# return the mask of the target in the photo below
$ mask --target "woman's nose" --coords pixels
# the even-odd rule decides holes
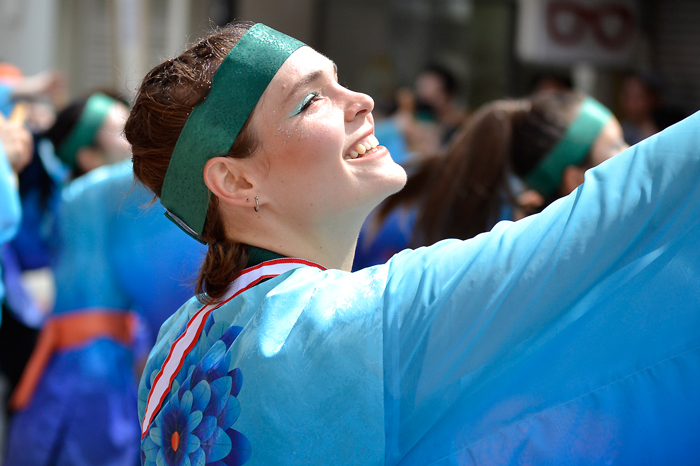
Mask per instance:
[[[373,110],[374,106],[374,100],[367,94],[347,90],[348,94],[348,100],[345,115],[346,121],[350,122],[361,116],[365,116]]]

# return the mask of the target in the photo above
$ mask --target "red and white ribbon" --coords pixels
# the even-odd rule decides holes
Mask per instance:
[[[297,268],[309,266],[325,270],[321,265],[301,259],[280,258],[264,262],[258,265],[244,270],[231,284],[225,295],[217,303],[205,305],[191,317],[184,332],[171,346],[169,354],[155,378],[149,394],[142,426],[142,439],[146,435],[149,427],[159,410],[170,389],[172,382],[182,367],[186,356],[196,345],[207,318],[212,311],[221,306],[243,292],[251,288],[264,279],[271,278]]]

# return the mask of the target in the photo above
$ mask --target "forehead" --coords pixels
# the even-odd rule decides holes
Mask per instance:
[[[328,71],[332,76],[334,72],[334,63],[323,55],[317,52],[310,47],[304,46],[295,51],[278,70],[261,97],[253,114],[253,119],[272,117],[278,119],[282,117],[282,112],[278,113],[277,110],[283,110],[284,106],[292,105],[289,96],[295,90],[295,86],[312,73],[318,71]]]
[[[310,73],[320,70],[328,70],[332,72],[333,68],[333,62],[323,55],[317,52],[310,47],[304,46],[295,51],[283,64],[275,75],[265,93],[266,94],[271,90],[286,92],[290,91],[296,83]]]

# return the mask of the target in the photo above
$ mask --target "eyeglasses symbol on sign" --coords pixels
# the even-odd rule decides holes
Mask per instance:
[[[613,50],[621,48],[626,45],[632,36],[634,29],[634,15],[630,8],[621,4],[604,4],[588,7],[572,1],[562,0],[556,0],[549,3],[546,14],[547,30],[550,37],[558,44],[568,46],[575,45],[584,39],[587,28],[591,27],[595,38],[602,47]]]

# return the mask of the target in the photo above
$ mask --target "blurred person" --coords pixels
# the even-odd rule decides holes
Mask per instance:
[[[0,331],[0,373],[4,379],[6,391],[1,395],[3,409],[9,394],[19,379],[24,366],[32,350],[41,320],[41,316],[32,315],[26,291],[18,276],[18,267],[15,254],[10,242],[6,236],[0,243],[0,301],[2,312]],[[3,158],[10,163],[12,174],[10,181],[12,188],[12,199],[8,199],[6,194],[0,201],[9,212],[23,212],[22,218],[14,230],[14,238],[21,233],[21,223],[26,215],[21,204],[21,193],[18,188],[18,173],[22,173],[32,161],[33,141],[30,133],[23,123],[26,116],[26,110],[22,104],[18,104],[13,107],[13,111],[8,120],[0,114],[0,139],[5,147]],[[36,325],[28,327],[24,324],[28,315]],[[5,178],[2,180],[3,190],[8,188]],[[20,202],[19,208],[14,207],[14,202]]]
[[[26,77],[19,68],[7,62],[0,62],[0,101],[3,101],[3,94],[5,94],[5,106],[19,102],[23,102],[27,109],[26,124],[33,133],[45,130],[53,124],[55,117],[55,109],[66,106],[68,92],[66,79],[60,73],[53,71],[45,71]],[[0,111],[6,111],[8,107],[0,107]]]
[[[664,90],[661,80],[656,76],[650,73],[627,74],[623,81],[619,97],[620,108],[622,115],[622,127],[625,140],[629,145],[633,145],[650,136],[683,119],[686,115],[681,111],[665,104],[663,98]]]
[[[55,298],[55,288],[50,247],[54,243],[53,232],[60,204],[61,190],[71,174],[75,177],[106,163],[112,163],[129,157],[130,153],[121,132],[128,109],[125,104],[101,94],[96,93],[73,103],[58,115],[51,127],[34,135],[35,157],[19,174],[19,189],[23,215],[18,234],[5,248],[3,258],[8,289],[4,311],[8,325],[0,331],[3,341],[0,345],[0,361],[11,392],[17,385],[24,370],[47,314],[52,310]],[[16,107],[32,108],[17,95],[27,98],[48,92],[51,87],[61,88],[54,75],[46,73],[11,83]]]
[[[36,166],[38,177],[27,179],[33,188],[23,193],[35,220],[24,225],[26,234],[13,245],[24,266],[50,265],[55,282],[55,300],[30,360],[13,394],[10,404],[13,410],[5,464],[30,465],[59,464],[82,465],[137,465],[139,439],[134,371],[144,363],[140,360],[155,340],[155,333],[166,318],[192,291],[187,284],[201,260],[198,250],[185,247],[170,249],[178,242],[177,229],[167,221],[157,207],[143,211],[149,200],[143,189],[133,187],[129,145],[122,133],[127,110],[124,104],[102,93],[95,93],[70,105],[60,112],[53,127],[39,137],[41,163]],[[65,186],[52,174],[58,159],[69,168],[72,180]],[[46,190],[41,181],[49,177],[59,188]],[[45,237],[45,216],[50,217],[51,234]]]
[[[82,98],[72,103],[58,113],[55,124],[43,134],[53,145],[60,160],[72,170],[72,177],[75,178],[100,166],[121,161],[130,157],[130,147],[123,134],[123,126],[128,114],[128,108],[124,103],[105,94],[97,92]]]
[[[639,75],[629,75],[624,79],[619,99],[621,111],[623,116],[622,125],[625,140],[628,144],[633,145],[646,138],[658,132],[659,128],[653,118],[653,113],[660,104],[660,90],[654,81],[643,78]]]
[[[151,197],[141,186],[134,186],[131,163],[126,161],[96,169],[74,181],[63,191],[54,241],[55,256],[53,260],[57,292],[55,308],[48,318],[31,359],[10,404],[16,411],[11,419],[5,466],[72,465],[137,465],[140,431],[138,426],[135,369],[142,366],[144,354],[153,344],[159,327],[192,293],[191,281],[201,261],[201,251],[180,235],[179,230],[166,219],[159,203],[144,210]]]
[[[32,145],[30,133],[20,123],[6,120],[4,116],[0,114],[0,258],[3,253],[3,245],[13,238],[18,231],[21,218],[21,208],[17,186],[17,172],[22,170],[32,157]],[[4,281],[0,279],[0,304],[4,304],[5,290]],[[2,262],[0,262],[0,277],[3,276]]]
[[[125,130],[134,152],[134,174],[160,198],[170,217],[189,236],[209,245],[197,291],[165,324],[141,378],[139,413],[142,424],[142,460],[146,466],[198,465],[357,464],[379,465],[693,463],[697,457],[700,374],[700,346],[697,278],[700,273],[700,134],[700,113],[591,170],[587,182],[537,215],[514,222],[501,222],[490,232],[465,241],[449,240],[393,256],[389,263],[349,273],[358,233],[369,211],[405,184],[405,173],[373,135],[372,98],[340,86],[334,62],[296,40],[262,25],[241,22],[214,32],[149,72],[142,82]]]
[[[535,94],[543,92],[552,92],[569,91],[573,90],[573,84],[570,77],[561,73],[545,72],[536,75],[532,81],[531,90],[531,94]]]
[[[67,182],[103,165],[119,162],[130,158],[129,144],[122,135],[122,129],[128,110],[126,104],[103,93],[93,93],[75,101],[59,112],[53,125],[45,131],[36,135],[36,153],[33,161],[20,176],[20,193],[25,214],[17,238],[11,243],[22,270],[35,270],[50,267],[49,246],[57,210],[60,203],[61,191]],[[52,308],[52,299],[40,299],[46,311]]]
[[[420,120],[435,121],[438,125],[439,147],[447,146],[458,127],[462,124],[465,114],[464,110],[456,102],[457,80],[451,72],[442,66],[430,64],[420,73],[415,82],[416,108],[416,117]]]
[[[619,123],[609,110],[591,98],[572,91],[540,93],[528,99],[497,101],[482,107],[459,130],[445,156],[427,160],[414,169],[404,190],[389,198],[363,228],[357,248],[354,269],[382,263],[405,248],[429,245],[446,238],[466,239],[489,230],[500,220],[516,220],[541,209],[556,199],[569,194],[583,182],[586,171],[620,152],[626,148]]]
[[[15,377],[21,368],[16,360],[24,357],[23,348],[11,345],[17,334],[28,338],[30,350],[32,343],[31,338],[36,335],[31,333],[28,335],[15,325],[16,321],[9,309],[9,298],[13,295],[15,283],[10,279],[11,272],[8,268],[9,262],[7,257],[9,249],[7,243],[18,233],[22,212],[17,183],[17,172],[22,170],[30,160],[32,155],[32,141],[30,133],[22,124],[22,108],[16,108],[9,120],[0,112],[0,306],[2,313],[0,319],[0,380],[0,397],[3,401],[2,407],[12,388]],[[4,435],[7,431],[6,426],[7,417],[5,409],[0,408],[0,430]],[[0,446],[4,446],[5,440],[3,437],[0,441]]]
[[[403,166],[424,158],[431,157],[448,145],[456,130],[466,116],[466,112],[456,102],[457,81],[447,69],[437,65],[428,65],[416,78],[413,89],[406,87],[399,88],[395,94],[395,112],[389,117],[376,122],[376,133],[390,151],[395,161]]]

